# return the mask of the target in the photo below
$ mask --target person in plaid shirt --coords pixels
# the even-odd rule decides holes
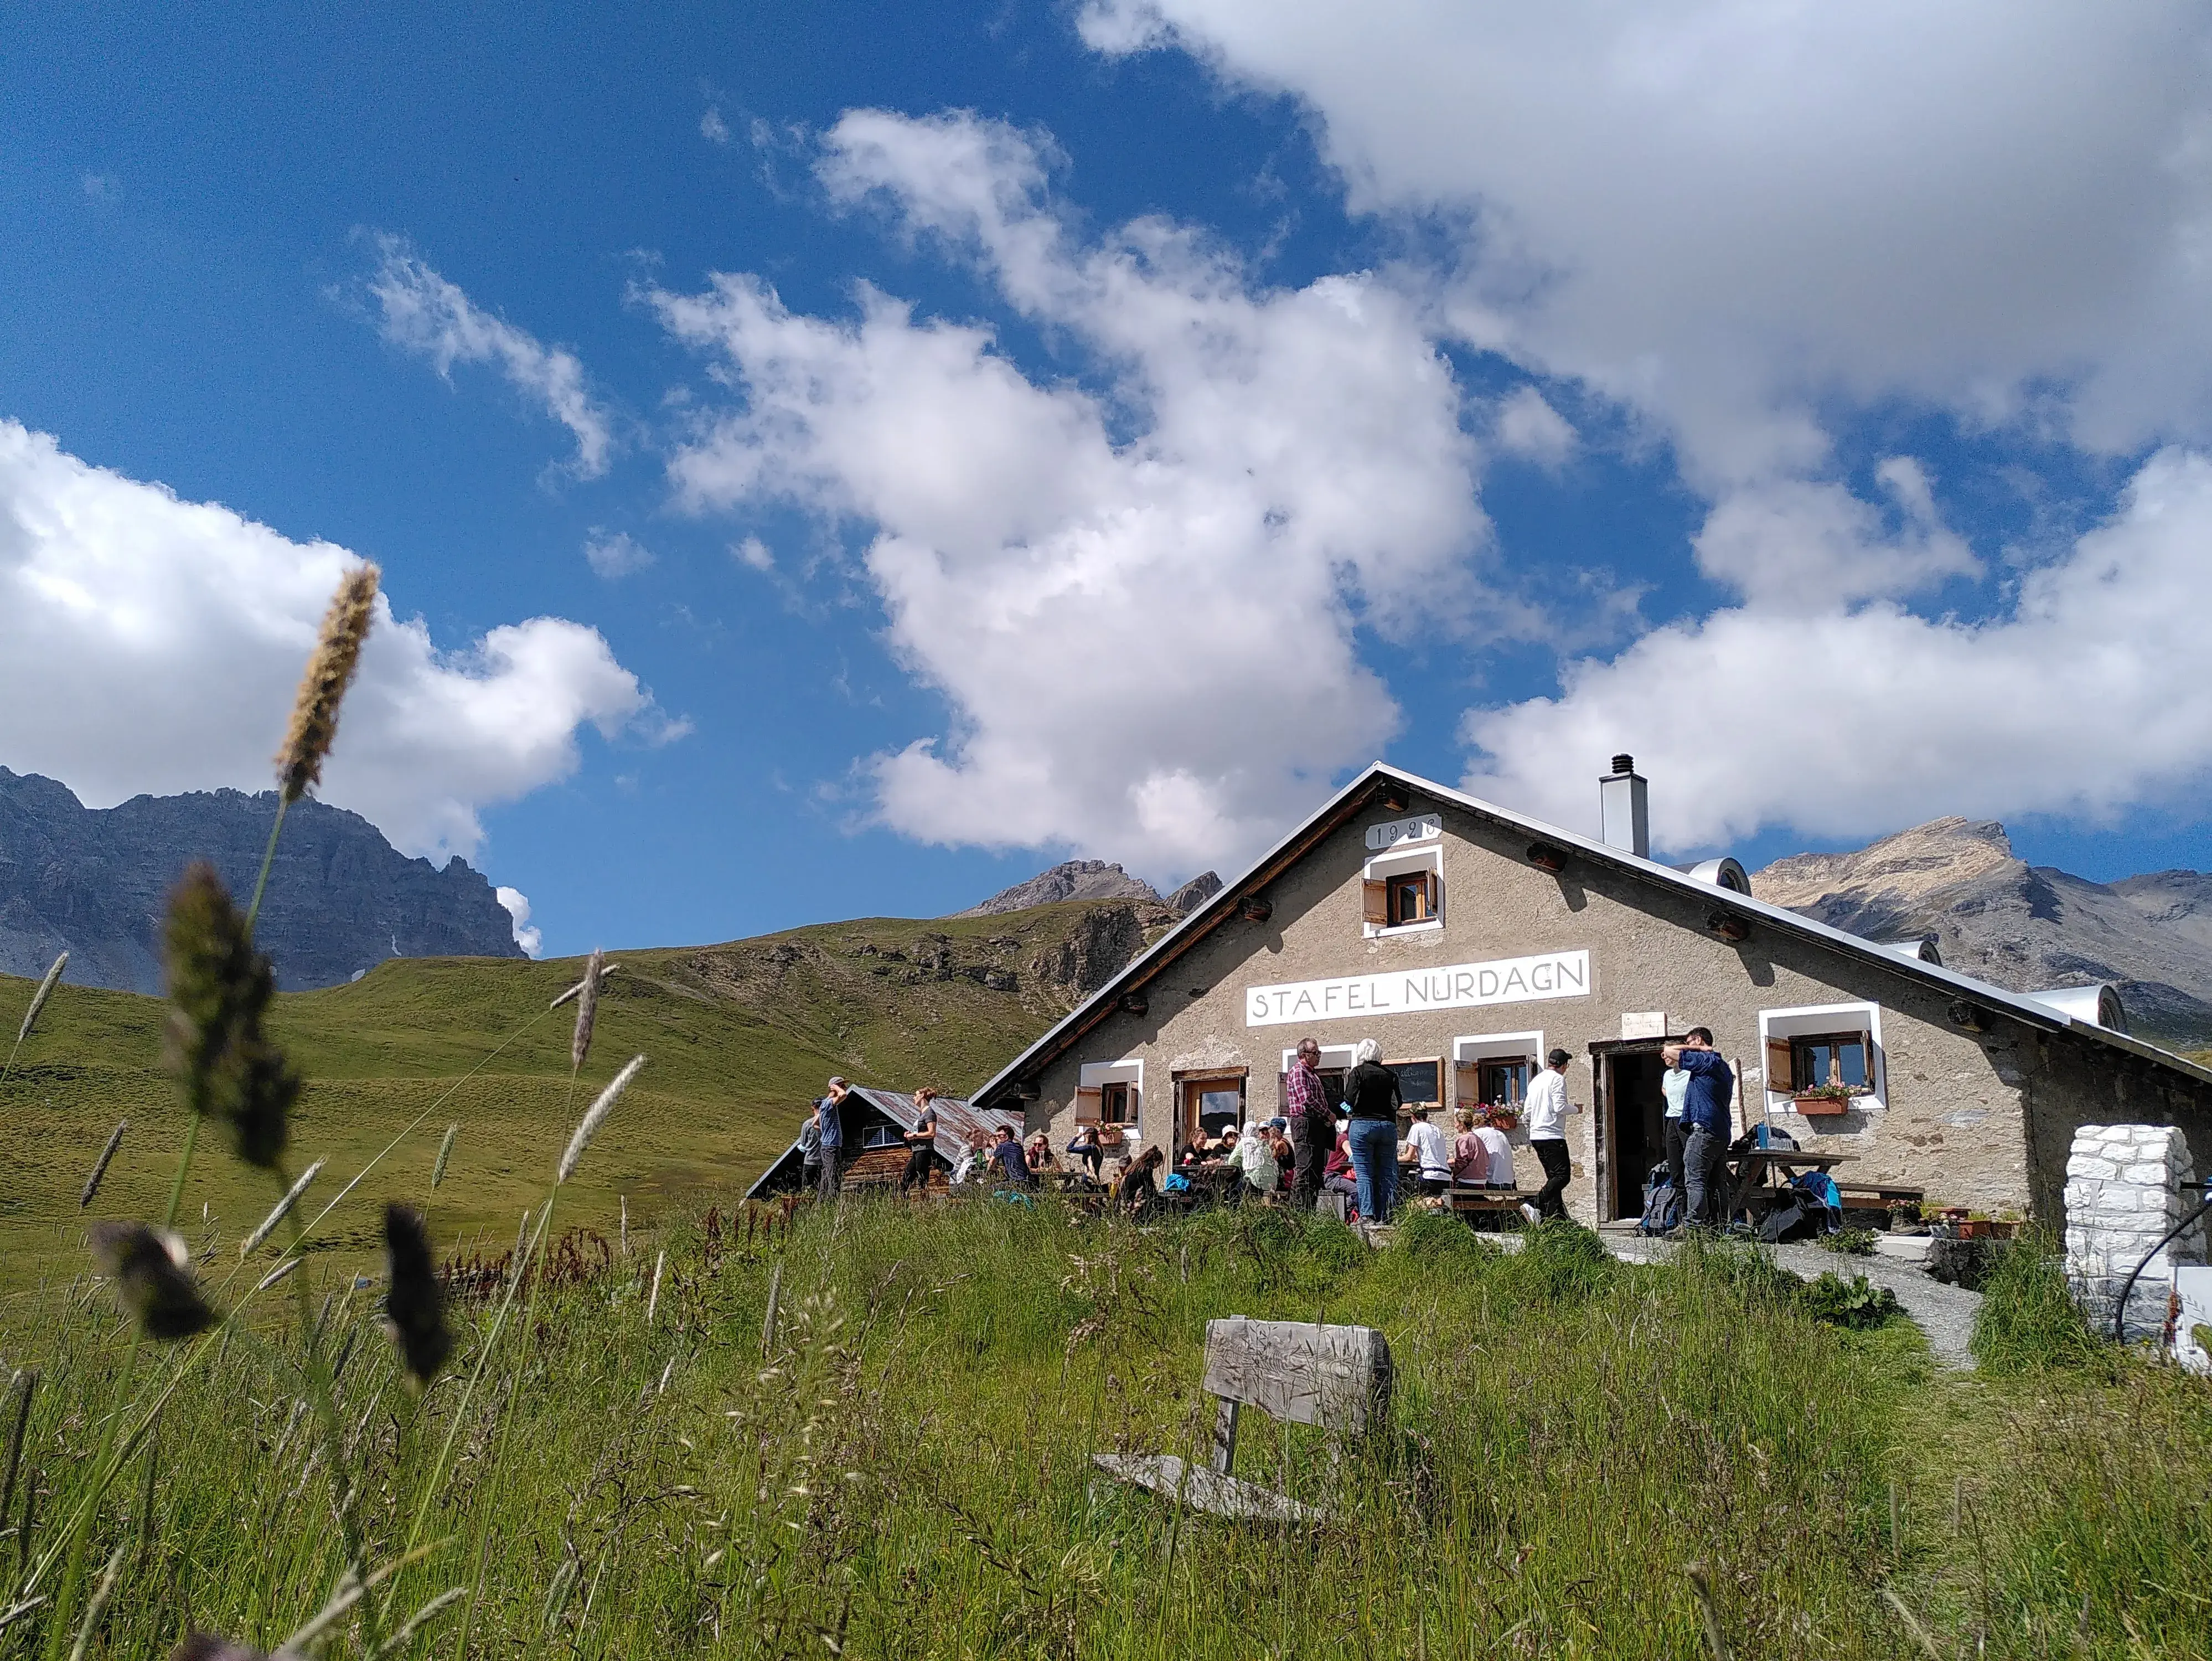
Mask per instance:
[[[1294,1062],[1285,1080],[1285,1105],[1294,1155],[1293,1195],[1298,1207],[1312,1209],[1322,1188],[1325,1162],[1335,1142],[1335,1123],[1318,1070],[1321,1046],[1310,1036],[1299,1041]]]

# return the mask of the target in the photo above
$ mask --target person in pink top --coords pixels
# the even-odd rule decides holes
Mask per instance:
[[[1480,1186],[1488,1183],[1491,1153],[1476,1132],[1474,1115],[1465,1108],[1455,1111],[1456,1132],[1450,1147],[1449,1170],[1454,1183]]]

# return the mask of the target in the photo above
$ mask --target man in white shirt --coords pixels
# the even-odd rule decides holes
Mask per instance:
[[[1474,1134],[1488,1153],[1486,1183],[1491,1187],[1510,1188],[1516,1184],[1511,1145],[1504,1131],[1486,1117],[1476,1126]]]
[[[1417,1177],[1421,1190],[1426,1194],[1448,1193],[1451,1183],[1449,1147],[1442,1129],[1432,1123],[1427,1112],[1419,1112],[1415,1116],[1408,1135],[1408,1144],[1413,1153]]]
[[[1524,1202],[1520,1208],[1531,1225],[1566,1215],[1562,1196],[1572,1172],[1563,1122],[1569,1107],[1564,1074],[1572,1057],[1565,1049],[1553,1048],[1547,1057],[1547,1064],[1528,1087],[1523,1110],[1530,1146],[1539,1159],[1547,1180],[1533,1203]]]

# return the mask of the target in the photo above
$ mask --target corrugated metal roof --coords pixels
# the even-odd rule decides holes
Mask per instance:
[[[965,1099],[939,1096],[933,1101],[939,1116],[938,1159],[950,1165],[971,1147],[989,1144],[1003,1125],[1020,1136],[1025,1129],[1022,1116],[1017,1112],[975,1107]],[[910,1094],[866,1086],[850,1086],[848,1093],[906,1130],[913,1129],[919,1118]],[[746,1198],[756,1197],[787,1164],[799,1158],[796,1137],[783,1153],[772,1161],[747,1191]]]
[[[1348,782],[1206,904],[1193,912],[992,1077],[974,1096],[981,1101],[1006,1088],[1036,1058],[1087,1027],[1095,1013],[1232,913],[1256,889],[1278,873],[1273,867],[1317,825],[1352,809],[1378,779],[1389,779],[1533,837],[1564,846],[1598,862],[1848,952],[1991,1006],[2033,1027],[2077,1032],[2095,1043],[2163,1065],[2200,1082],[2212,1083],[2212,1070],[2135,1037],[2075,1017],[2027,995],[2014,994],[1933,963],[1904,956],[1888,947],[1603,843],[1506,809],[1377,760]]]

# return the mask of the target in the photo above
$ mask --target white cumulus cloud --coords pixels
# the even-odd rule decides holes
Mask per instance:
[[[532,906],[528,897],[515,887],[501,885],[495,890],[496,901],[511,915],[514,940],[532,959],[542,956],[542,929],[531,925]]]
[[[1558,467],[1574,453],[1578,441],[1575,429],[1533,386],[1522,386],[1502,400],[1496,412],[1496,438],[1500,449],[1547,467]]]
[[[477,306],[461,289],[426,264],[404,239],[386,234],[375,238],[380,262],[367,287],[380,308],[382,333],[390,343],[429,359],[441,376],[448,378],[456,363],[490,365],[517,391],[569,430],[577,447],[570,469],[578,478],[598,478],[605,472],[614,441],[611,415],[591,394],[580,362],[568,350],[544,345],[531,334]]]
[[[67,454],[52,436],[0,420],[0,762],[60,779],[92,806],[111,805],[132,794],[215,788],[267,788],[298,677],[340,573],[356,557],[329,542],[296,543],[218,504],[192,502]],[[369,818],[404,852],[434,856],[475,852],[483,836],[478,812],[570,775],[580,763],[576,731],[588,722],[610,738],[631,727],[650,740],[679,734],[594,629],[548,616],[496,626],[460,651],[439,651],[420,618],[400,618],[383,597],[319,795]]]
[[[1883,832],[1942,814],[2045,813],[2102,819],[2133,804],[2185,800],[2212,781],[2212,680],[2203,672],[2212,622],[2207,551],[2212,548],[2212,459],[2169,448],[2139,470],[2111,520],[2081,538],[2065,558],[2028,574],[2007,613],[1978,625],[1917,617],[1891,600],[1808,611],[1770,596],[1646,636],[1614,660],[1571,666],[1561,696],[1469,715],[1466,735],[1480,751],[1466,788],[1573,827],[1593,825],[1595,776],[1613,751],[1630,751],[1651,780],[1654,838],[1676,849],[1717,846],[1775,824],[1838,837]]]
[[[971,271],[1071,354],[1069,372],[1042,379],[1016,366],[988,326],[935,318],[864,283],[850,318],[794,313],[757,277],[720,274],[700,294],[650,293],[669,330],[717,360],[740,399],[708,414],[671,462],[679,499],[701,512],[778,498],[872,530],[864,563],[887,612],[892,652],[952,707],[951,727],[874,762],[878,811],[890,825],[928,840],[1001,846],[1062,843],[1164,870],[1185,870],[1249,854],[1311,800],[1331,771],[1377,754],[1400,719],[1386,686],[1354,652],[1354,626],[1435,645],[1471,634],[1488,527],[1475,496],[1477,452],[1461,423],[1462,399],[1418,299],[1376,275],[1335,276],[1294,290],[1261,288],[1233,257],[1184,226],[1145,218],[1086,240],[1048,205],[1050,142],[989,120],[861,111],[847,114],[823,141],[817,175],[836,203],[883,210],[899,231]]]

